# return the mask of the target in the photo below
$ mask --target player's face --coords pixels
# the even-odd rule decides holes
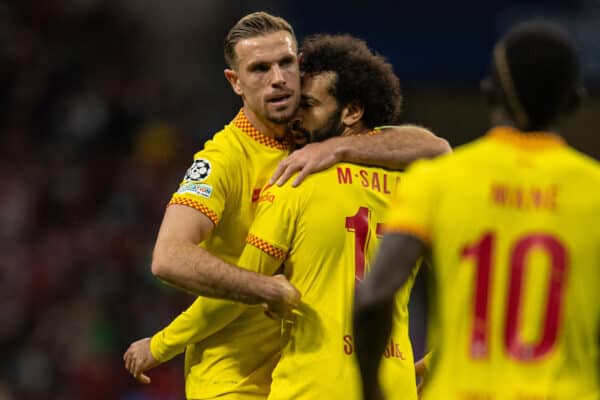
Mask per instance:
[[[296,42],[288,32],[280,31],[270,34],[241,40],[235,45],[236,60],[237,88],[236,92],[242,96],[246,105],[259,117],[277,124],[282,124],[290,121],[297,109],[300,96],[300,76]]]
[[[334,72],[329,72],[320,74],[304,77],[302,83],[302,94],[299,108],[293,121],[292,129],[296,142],[301,142],[303,137],[311,141],[321,141],[333,136],[337,136],[341,134],[344,128],[341,119],[342,108],[337,101],[332,95],[330,91],[335,82],[336,76]]]

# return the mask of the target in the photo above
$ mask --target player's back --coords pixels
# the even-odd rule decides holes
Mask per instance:
[[[434,161],[420,167],[431,180],[427,184],[435,194],[430,207],[430,231],[434,261],[435,314],[431,317],[432,345],[436,349],[432,362],[432,373],[424,395],[429,399],[600,399],[599,376],[600,303],[596,294],[600,292],[600,228],[596,222],[600,219],[600,167],[597,163],[564,145],[559,138],[548,135],[525,136],[507,128],[496,128],[487,136],[455,151],[453,156]],[[414,176],[415,184],[424,176],[416,167]]]
[[[291,228],[293,237],[288,257],[284,264],[286,275],[302,294],[302,302],[297,318],[293,324],[284,326],[284,347],[281,359],[274,372],[270,399],[358,399],[358,372],[355,359],[351,317],[356,279],[361,279],[373,260],[383,219],[389,203],[391,194],[400,179],[401,173],[378,168],[347,164],[339,164],[333,168],[311,176],[297,189],[287,187],[273,188],[262,196],[279,196],[283,192],[294,193],[289,204],[290,212],[296,213],[295,224]],[[382,375],[389,398],[415,399],[416,395],[412,351],[408,336],[408,320],[407,305],[412,281],[398,294],[394,328],[386,353]]]

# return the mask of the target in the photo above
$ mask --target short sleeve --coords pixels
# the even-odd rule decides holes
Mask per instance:
[[[432,217],[433,209],[436,199],[434,178],[435,176],[433,166],[430,161],[419,161],[410,168],[402,178],[391,201],[385,225],[386,232],[396,232],[407,233],[417,237],[426,243],[431,242],[432,228]]]
[[[168,205],[178,204],[187,206],[196,209],[204,214],[216,225],[221,217],[225,207],[225,202],[229,195],[230,184],[232,171],[236,168],[221,150],[209,148],[196,153],[191,165],[187,170],[181,182],[177,191],[173,195]]]
[[[246,240],[247,244],[256,248],[276,259],[283,261],[286,259],[291,247],[296,227],[296,220],[301,208],[301,200],[299,195],[300,189],[291,187],[291,179],[283,186],[268,186],[263,189],[259,198],[255,217]]]
[[[278,257],[268,250],[266,251],[262,248],[247,242],[238,263],[238,266],[249,270],[267,275],[273,275],[278,270],[285,258]]]

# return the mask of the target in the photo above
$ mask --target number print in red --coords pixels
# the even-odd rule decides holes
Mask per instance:
[[[563,299],[563,290],[567,265],[567,251],[561,242],[556,238],[547,234],[530,234],[522,237],[515,243],[510,255],[510,269],[504,335],[504,345],[506,350],[513,358],[523,361],[534,360],[542,356],[552,349],[558,334],[560,315]],[[489,300],[491,293],[491,276],[493,269],[493,255],[495,244],[495,234],[487,232],[476,243],[463,249],[460,258],[474,258],[477,264],[475,276],[473,329],[471,335],[470,354],[473,359],[483,359],[489,355]],[[526,343],[518,336],[523,288],[522,284],[525,272],[527,255],[532,250],[537,248],[543,250],[549,254],[551,263],[551,270],[548,283],[549,287],[541,338],[537,343]]]

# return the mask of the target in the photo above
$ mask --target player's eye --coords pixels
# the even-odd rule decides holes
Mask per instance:
[[[313,107],[313,105],[310,101],[306,100],[301,100],[299,106],[303,109],[309,109],[309,108]]]
[[[293,63],[293,58],[291,57],[284,57],[279,63],[280,67],[288,67],[292,65]]]
[[[253,65],[249,68],[251,72],[257,72],[264,73],[269,71],[270,67],[268,64],[264,63],[258,63],[260,64],[255,64]]]

